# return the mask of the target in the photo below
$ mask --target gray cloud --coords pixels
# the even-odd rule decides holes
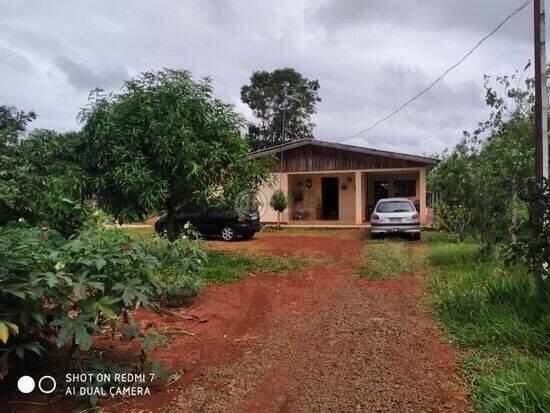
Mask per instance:
[[[236,105],[237,110],[251,118],[251,112],[239,100],[241,86],[246,83],[254,70],[291,66],[320,82],[322,101],[314,118],[316,137],[341,142],[389,113],[436,78],[501,19],[519,4],[519,0],[454,1],[388,0],[268,0],[260,2],[252,0],[213,0],[88,2],[83,0],[56,2],[5,0],[0,17],[0,104],[11,104],[40,114],[35,126],[66,130],[79,127],[74,120],[79,108],[85,105],[89,90],[98,86],[111,90],[117,90],[126,78],[145,70],[173,67],[189,69],[196,77],[211,75],[217,96]],[[464,129],[472,129],[486,114],[481,88],[482,74],[503,75],[523,67],[532,54],[531,5],[478,50],[473,56],[428,93],[379,127],[350,142],[379,148],[416,153],[433,153],[455,143]]]
[[[76,88],[88,91],[97,87],[102,88],[113,88],[121,85],[124,80],[128,78],[128,74],[125,69],[121,67],[107,68],[104,70],[94,71],[82,64],[75,62],[69,58],[65,57],[58,57],[56,60],[56,65],[68,78],[70,83]]]

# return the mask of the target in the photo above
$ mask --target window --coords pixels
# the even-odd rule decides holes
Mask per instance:
[[[416,196],[416,180],[394,180],[394,197],[412,197]]]
[[[376,212],[384,213],[407,212],[411,212],[415,211],[415,208],[411,201],[389,201],[385,202],[380,202],[376,208]]]

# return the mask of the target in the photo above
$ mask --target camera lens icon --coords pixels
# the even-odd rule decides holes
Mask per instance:
[[[55,391],[57,383],[55,379],[51,376],[47,375],[40,378],[38,382],[38,387],[41,392],[45,394],[49,394]],[[17,386],[21,393],[26,394],[30,393],[34,390],[36,386],[36,382],[32,377],[28,376],[23,376],[18,379]]]
[[[26,394],[30,393],[34,390],[35,386],[35,381],[32,377],[28,376],[21,376],[17,382],[17,386],[20,392]]]

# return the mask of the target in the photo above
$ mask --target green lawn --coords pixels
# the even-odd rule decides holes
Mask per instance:
[[[359,277],[371,280],[385,280],[394,279],[408,272],[414,271],[416,264],[416,255],[412,253],[411,248],[408,241],[397,240],[391,238],[382,240],[368,240],[361,253],[361,261],[357,268],[357,273]]]
[[[465,350],[460,360],[465,376],[465,382],[471,386],[474,405],[481,412],[541,412],[550,411],[550,315],[537,305],[533,281],[525,269],[517,266],[508,268],[498,259],[488,262],[480,262],[477,258],[477,247],[474,243],[457,244],[439,234],[427,234],[427,259],[432,273],[428,280],[429,298],[432,310],[452,345]]]
[[[266,254],[248,256],[232,252],[224,252],[210,251],[208,254],[208,261],[205,267],[201,273],[201,278],[203,278],[207,284],[225,284],[240,280],[252,273],[263,273],[286,274],[296,273],[308,266],[322,264],[325,260],[306,258],[298,258],[280,257]]]

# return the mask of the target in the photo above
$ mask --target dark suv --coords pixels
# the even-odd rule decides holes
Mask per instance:
[[[232,241],[241,236],[246,239],[251,239],[261,228],[258,210],[250,210],[239,212],[234,211],[212,212],[201,213],[193,212],[186,212],[179,210],[176,213],[176,226],[182,227],[189,221],[204,237],[219,236],[225,241]],[[167,217],[165,213],[155,222],[155,231],[162,235],[166,235],[166,225]]]

